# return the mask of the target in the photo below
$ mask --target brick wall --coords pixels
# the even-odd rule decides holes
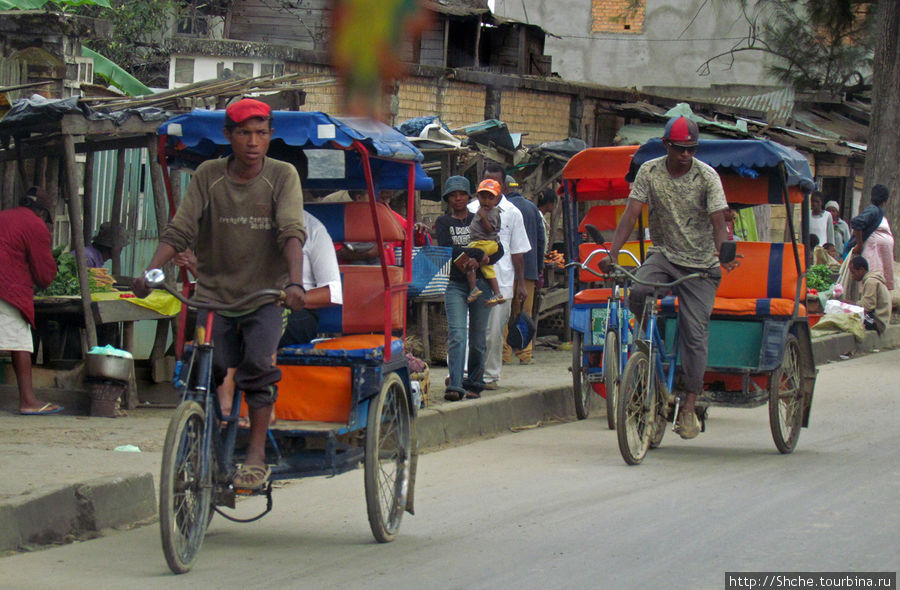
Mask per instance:
[[[340,101],[342,90],[338,83],[319,86],[312,86],[306,89],[306,103],[300,110],[309,111],[320,111],[332,114],[337,114],[341,112]],[[333,79],[337,77],[328,67],[294,62],[285,64],[285,73],[301,73],[310,75],[308,80],[312,82],[319,80]]]
[[[645,10],[645,0],[641,2],[639,7],[634,10],[629,10],[629,0],[592,0],[592,25],[591,32],[596,33],[641,33]]]
[[[479,122],[484,119],[485,89],[481,85],[445,81],[441,79],[419,78],[410,78],[399,83],[398,97],[399,101],[396,119],[397,123],[415,117],[438,114],[444,123],[453,128]]]
[[[507,125],[509,130],[514,133],[529,133],[523,140],[525,144],[534,144],[567,138],[569,134],[570,94],[553,94],[522,90],[514,90],[504,89],[501,95],[501,118]]]

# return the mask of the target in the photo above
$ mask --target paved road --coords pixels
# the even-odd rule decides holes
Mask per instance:
[[[708,432],[690,443],[668,433],[662,446],[637,467],[624,466],[604,418],[531,430],[427,455],[421,459],[417,517],[406,517],[398,540],[386,546],[373,543],[366,520],[361,470],[332,479],[310,479],[278,491],[274,513],[251,525],[237,525],[215,518],[196,569],[183,577],[170,576],[162,556],[155,525],[82,543],[0,559],[0,588],[342,588],[391,589],[724,588],[724,571],[746,570],[835,571],[898,570],[900,538],[900,485],[897,382],[900,377],[900,350],[821,367],[810,429],[803,431],[795,454],[779,456],[769,434],[766,410],[714,410]],[[259,502],[244,502],[241,510],[248,514]]]

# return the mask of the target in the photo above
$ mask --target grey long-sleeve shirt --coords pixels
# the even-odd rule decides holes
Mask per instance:
[[[206,161],[198,167],[175,216],[168,225],[160,239],[180,252],[190,247],[195,249],[198,261],[197,274],[197,296],[211,302],[231,303],[256,290],[268,288],[283,288],[287,282],[288,265],[282,250],[288,238],[297,237],[304,244],[306,236],[303,220],[303,199],[298,173],[290,164],[267,157],[259,174],[248,182],[238,182],[226,174],[227,158]]]

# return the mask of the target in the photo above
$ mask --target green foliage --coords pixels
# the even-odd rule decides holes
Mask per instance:
[[[832,272],[826,264],[812,265],[807,272],[807,287],[819,291],[824,291],[829,289],[833,283]]]
[[[36,296],[63,296],[80,295],[81,293],[76,259],[63,245],[53,250],[53,256],[56,261],[58,270],[55,278],[47,288],[36,292]],[[94,293],[112,291],[112,288],[106,285],[100,285],[89,275],[90,292]]]
[[[169,54],[164,48],[164,41],[168,35],[170,21],[182,4],[181,0],[103,0],[109,3],[107,7],[85,6],[79,8],[76,13],[110,21],[113,28],[112,34],[108,36],[98,36],[85,40],[84,44],[94,51],[101,54],[122,68],[148,86],[167,86],[168,82],[167,78]]]
[[[0,10],[36,10],[44,8],[49,3],[52,8],[64,11],[70,7],[75,7],[87,5],[95,5],[110,8],[109,0],[0,0]]]
[[[769,69],[771,74],[800,91],[826,91],[837,97],[849,86],[862,82],[863,74],[870,69],[873,45],[872,28],[875,2],[866,0],[733,0],[718,0],[740,6],[748,26],[747,36],[730,50],[712,57],[697,70],[702,74],[708,73],[712,62],[723,59],[733,59],[736,53],[746,51],[758,51],[772,54],[777,60]],[[709,8],[710,0],[704,0],[702,9]]]

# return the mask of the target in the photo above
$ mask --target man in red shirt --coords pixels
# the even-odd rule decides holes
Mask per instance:
[[[46,415],[60,412],[63,408],[59,405],[39,400],[34,395],[32,379],[31,356],[33,349],[31,329],[34,325],[34,284],[45,289],[56,276],[57,268],[51,249],[51,237],[48,225],[55,207],[55,198],[51,197],[42,189],[34,186],[21,201],[19,207],[0,212],[0,350],[10,351],[19,391],[19,413],[23,415]]]

